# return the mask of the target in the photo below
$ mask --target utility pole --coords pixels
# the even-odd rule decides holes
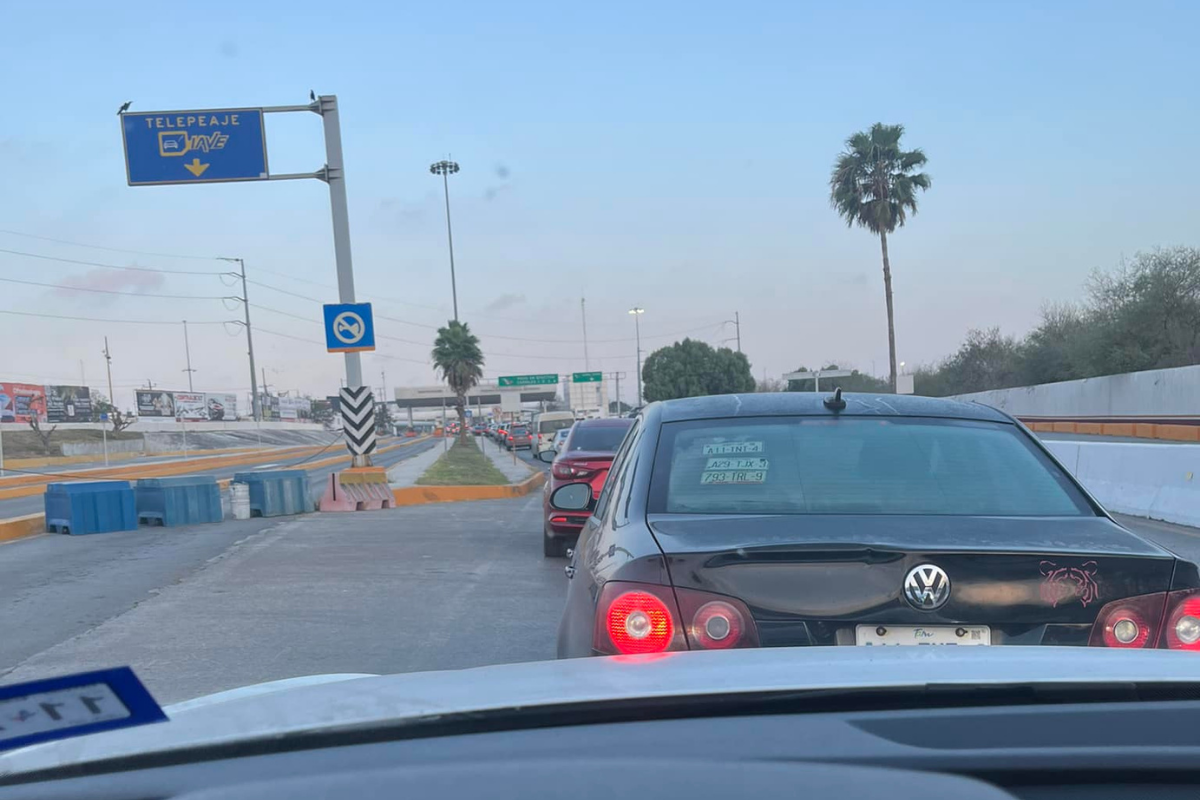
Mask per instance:
[[[190,356],[190,348],[187,329],[187,320],[182,320],[185,343],[185,351],[187,367],[184,371],[188,374],[189,388],[189,392],[194,392],[192,374],[196,371],[191,367]]]
[[[583,340],[585,364],[585,371],[590,371],[590,366],[588,350],[586,319],[586,315],[585,298],[581,297],[581,311],[583,335]]]
[[[735,316],[733,320],[725,320],[723,324],[734,324],[736,332],[737,352],[741,354],[740,321],[740,313],[735,311]],[[721,343],[729,341],[731,339],[724,339]]]
[[[269,395],[269,389],[266,378],[265,373],[265,365],[260,369],[262,369],[262,375],[263,395]]]
[[[616,415],[620,415],[621,411],[620,388],[621,377],[625,376],[623,372],[612,372],[614,373],[609,373],[604,377],[609,377],[615,379],[616,405]]]
[[[252,399],[252,415],[255,420],[261,420],[261,406],[256,384],[257,379],[256,375],[252,336],[244,260],[240,258],[221,258],[220,260],[232,263],[237,262],[240,268],[239,276],[242,284],[242,295],[240,299],[243,303],[248,352]]]
[[[153,390],[154,386],[151,380],[149,378],[147,381],[147,387],[149,390]]]
[[[642,376],[640,338],[640,317],[646,309],[635,306],[629,310],[629,314],[634,316],[635,320],[635,324],[637,355],[637,395],[635,399],[634,407],[639,407],[642,403]]]
[[[113,394],[113,388],[111,374],[111,358],[107,336],[104,337],[105,347],[103,352],[106,362],[107,379],[109,394],[109,403],[116,409],[115,397]]]
[[[386,392],[386,377],[385,370],[381,369],[381,386],[382,402],[387,403]]]

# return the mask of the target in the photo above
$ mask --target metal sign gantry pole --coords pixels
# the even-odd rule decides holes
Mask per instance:
[[[267,180],[279,180],[313,178],[324,180],[329,185],[339,303],[355,303],[355,297],[347,197],[338,107],[336,95],[321,95],[310,105],[263,107],[263,113],[282,113],[300,111],[311,111],[322,116],[326,155],[326,167],[317,173],[271,175]],[[355,388],[363,386],[361,359],[359,352],[346,352],[345,357],[346,387]],[[366,455],[353,455],[353,462],[355,467],[370,466],[370,457]]]

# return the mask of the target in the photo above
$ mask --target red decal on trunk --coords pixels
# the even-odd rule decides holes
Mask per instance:
[[[1055,607],[1061,602],[1078,599],[1084,607],[1098,598],[1099,590],[1094,577],[1097,570],[1097,563],[1089,560],[1076,567],[1064,567],[1050,561],[1041,561],[1039,570],[1044,577],[1040,587],[1041,599]]]

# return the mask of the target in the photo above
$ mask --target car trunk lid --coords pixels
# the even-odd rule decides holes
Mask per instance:
[[[999,517],[820,515],[758,516],[711,515],[650,515],[649,524],[666,558],[673,585],[737,597],[748,604],[764,645],[852,643],[855,625],[989,625],[1000,641],[1082,643],[1101,606],[1113,600],[1170,589],[1175,557],[1104,517]],[[951,583],[949,598],[937,609],[917,609],[905,598],[904,585],[909,571],[926,563],[942,568]]]

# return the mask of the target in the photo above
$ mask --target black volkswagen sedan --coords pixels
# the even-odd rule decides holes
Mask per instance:
[[[765,646],[1054,645],[1200,650],[1200,577],[1197,567],[1135,534],[1113,520],[1018,421],[990,407],[947,400],[887,395],[828,395],[785,393],[714,396],[654,403],[641,410],[613,462],[604,490],[594,503],[587,483],[556,488],[552,502],[563,510],[593,509],[568,566],[569,591],[558,639],[559,657]]]

